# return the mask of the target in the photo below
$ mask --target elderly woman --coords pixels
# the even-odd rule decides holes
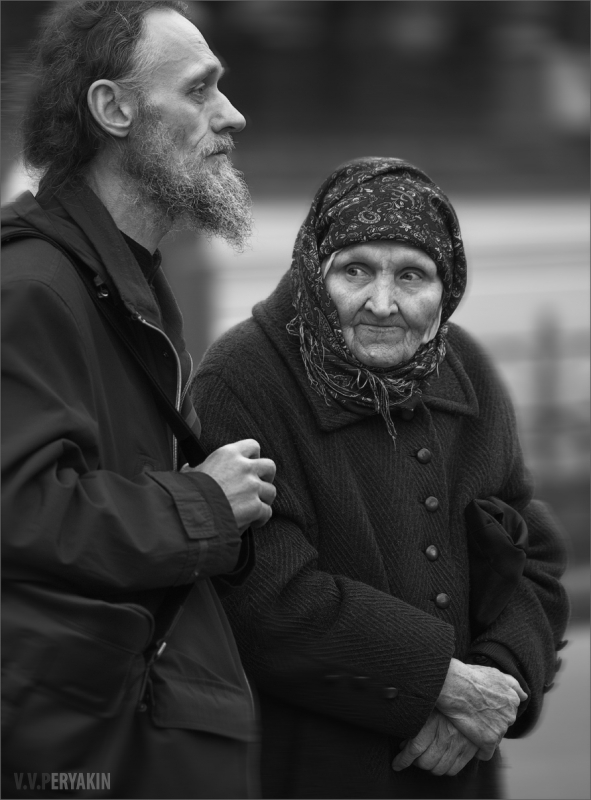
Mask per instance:
[[[328,178],[318,192],[296,241],[292,267],[271,296],[253,309],[253,317],[227,333],[208,352],[194,386],[207,449],[250,436],[277,465],[277,496],[272,519],[257,535],[257,565],[248,583],[224,601],[245,666],[258,692],[262,723],[263,796],[302,798],[448,798],[500,797],[497,745],[504,735],[523,736],[539,719],[544,693],[552,684],[569,608],[559,578],[564,568],[565,549],[548,511],[536,500],[524,469],[511,402],[481,350],[463,330],[448,321],[465,291],[466,263],[457,218],[446,196],[420,169],[395,158],[370,158],[347,163]]]

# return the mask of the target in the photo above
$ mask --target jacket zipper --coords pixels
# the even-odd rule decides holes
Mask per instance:
[[[181,395],[180,402],[180,406],[181,408],[190,385],[193,375],[193,371],[194,365],[193,360],[191,354],[187,352],[190,360],[190,367],[189,376]]]
[[[185,396],[191,381],[193,370],[193,360],[189,353],[190,363],[190,369],[189,378],[184,388],[181,391],[181,367],[180,360],[175,348],[167,335],[162,330],[148,322],[139,313],[135,312],[134,318],[144,325],[156,331],[165,338],[175,356],[177,372],[177,388],[175,402],[176,408],[180,411]],[[256,721],[256,708],[252,691],[248,678],[244,669],[241,664],[241,668],[248,692],[253,720]],[[178,446],[176,438],[173,433],[173,464],[176,472],[177,456],[177,450]],[[247,775],[247,781],[250,785],[250,769]],[[249,791],[252,787],[248,786]]]
[[[159,334],[164,337],[174,355],[176,364],[176,386],[175,407],[180,412],[181,405],[182,401],[181,396],[181,366],[178,354],[175,348],[167,335],[160,329],[150,323],[138,313],[136,311],[133,316],[138,321],[147,327],[155,331]],[[173,468],[176,472],[177,468],[177,451],[178,445],[176,437],[172,433],[172,446]]]

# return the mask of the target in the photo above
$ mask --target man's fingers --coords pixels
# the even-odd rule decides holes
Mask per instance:
[[[260,445],[255,439],[245,439],[232,443],[232,446],[242,455],[248,458],[253,458],[258,459],[260,456]]]
[[[276,497],[276,490],[275,486],[271,483],[266,482],[262,481],[259,491],[259,497],[262,502],[266,504],[271,505],[274,501]]]
[[[276,466],[273,460],[266,458],[259,458],[254,461],[255,471],[260,478],[271,483],[273,482],[276,472]]]
[[[259,528],[266,524],[270,520],[272,516],[272,509],[270,505],[262,503],[260,513],[256,520],[251,523],[250,527],[255,528]]]

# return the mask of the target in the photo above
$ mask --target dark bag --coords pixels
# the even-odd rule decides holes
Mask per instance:
[[[494,621],[506,606],[522,575],[527,553],[528,535],[526,523],[517,511],[499,499],[492,496],[486,499],[473,501],[465,508],[469,559],[470,591],[470,619],[473,637],[478,635]]]
[[[111,603],[41,584],[4,581],[2,593],[2,725],[3,771],[3,796],[14,796],[14,772],[22,778],[22,797],[45,796],[56,788],[46,784],[52,774],[73,771],[90,775],[99,773],[101,764],[109,773],[109,784],[68,792],[79,796],[107,797],[118,783],[117,764],[123,776],[129,769],[121,754],[128,751],[136,714],[146,711],[145,695],[149,687],[150,670],[164,650],[193,584],[169,588],[154,617],[139,604]],[[161,388],[130,339],[117,310],[110,306],[102,283],[90,271],[50,238],[25,230],[1,237],[3,242],[22,237],[46,239],[71,261],[102,316],[120,337],[145,375],[163,415],[173,432],[189,464],[196,465],[207,457],[193,431]]]

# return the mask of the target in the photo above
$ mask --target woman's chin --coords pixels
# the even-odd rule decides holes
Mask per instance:
[[[366,366],[372,369],[378,368],[382,369],[387,368],[392,368],[400,365],[407,359],[403,353],[399,352],[371,352],[365,351],[353,352],[357,359]]]

